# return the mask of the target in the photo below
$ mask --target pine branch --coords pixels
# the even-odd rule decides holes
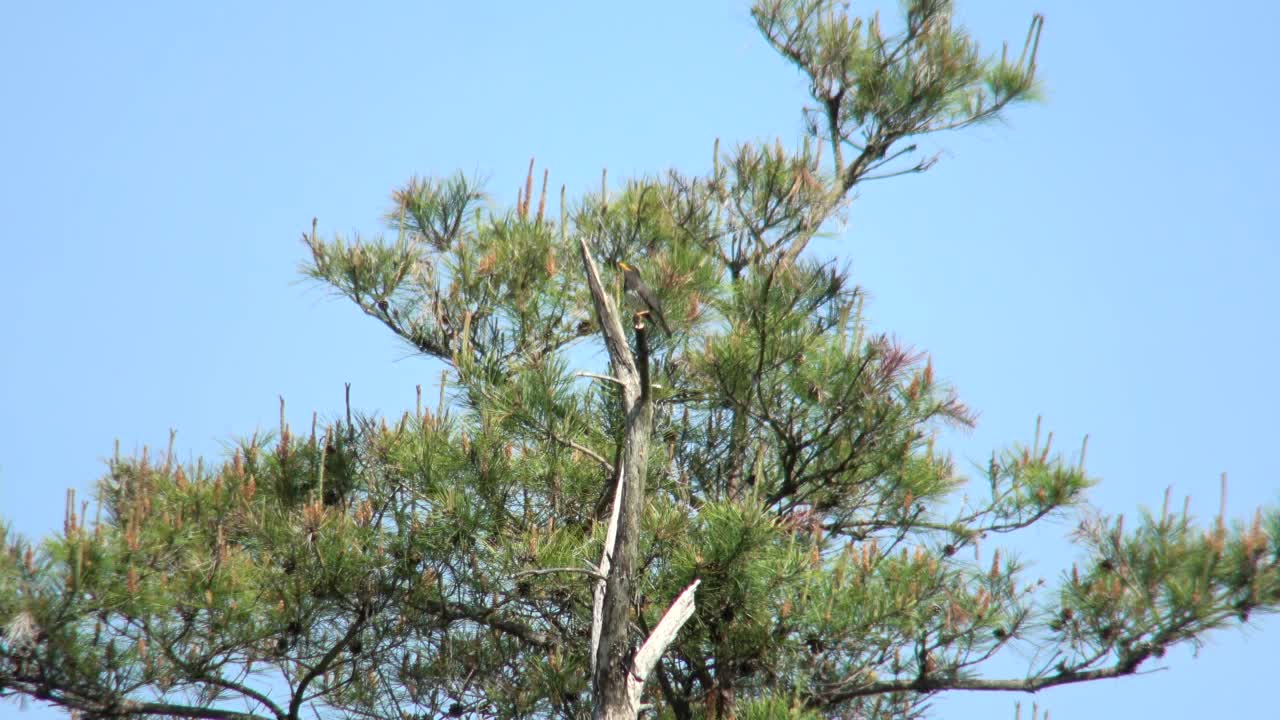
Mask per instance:
[[[981,679],[945,678],[929,676],[889,681],[878,681],[847,690],[827,694],[817,693],[805,698],[805,705],[810,708],[819,709],[835,706],[855,698],[911,691],[930,694],[948,690],[969,691],[986,691],[1035,692],[1055,686],[1122,677],[1137,673],[1141,660],[1128,659],[1111,667],[1088,670],[1062,672],[1039,678],[987,680]]]

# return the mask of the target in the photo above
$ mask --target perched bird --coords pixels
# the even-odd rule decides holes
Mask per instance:
[[[651,316],[668,336],[672,334],[657,296],[653,291],[642,279],[638,270],[633,266],[618,260],[618,265],[623,272],[625,293],[628,300],[637,310],[637,314],[642,314]]]

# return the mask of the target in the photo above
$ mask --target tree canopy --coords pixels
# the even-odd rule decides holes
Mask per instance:
[[[937,375],[929,356],[866,328],[862,292],[845,266],[805,252],[815,235],[836,230],[853,190],[865,181],[927,170],[937,158],[918,154],[916,138],[996,119],[1008,105],[1034,98],[1042,18],[1034,17],[1020,50],[985,55],[953,19],[950,1],[909,0],[898,19],[854,18],[842,4],[817,0],[758,0],[751,12],[766,41],[808,78],[812,99],[800,148],[769,142],[712,148],[707,171],[638,178],[549,205],[549,174],[530,171],[514,207],[502,207],[466,174],[411,180],[392,194],[387,236],[321,236],[313,221],[304,273],[350,300],[416,350],[448,367],[438,398],[422,398],[400,417],[367,417],[348,406],[300,431],[283,422],[273,435],[248,437],[222,463],[181,464],[168,452],[113,458],[92,504],[69,497],[64,531],[38,545],[7,535],[0,563],[0,694],[44,699],[92,717],[301,718],[303,713],[362,718],[655,716],[676,718],[919,717],[939,692],[1030,690],[1132,674],[1157,662],[1169,648],[1280,607],[1280,512],[1199,525],[1177,506],[1129,519],[1088,512],[1085,444],[1067,453],[1037,425],[1032,441],[994,452],[978,477],[965,477],[936,439],[942,428],[972,425],[975,416]],[[1012,547],[1017,532],[1054,515],[1076,517],[1082,561],[1051,582],[1029,577]],[[620,261],[636,267],[672,332],[654,332],[654,317],[625,306]],[[993,676],[988,660],[1017,647],[1029,661],[1023,674]]]

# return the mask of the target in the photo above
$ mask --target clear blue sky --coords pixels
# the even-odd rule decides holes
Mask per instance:
[[[391,189],[412,175],[479,171],[499,200],[511,202],[531,155],[574,193],[593,188],[604,165],[615,179],[672,167],[697,173],[708,167],[713,140],[799,139],[804,82],[759,39],[741,2],[646,3],[362,3],[358,11],[337,3],[12,3],[0,25],[0,267],[0,515],[31,537],[60,528],[65,487],[87,492],[117,436],[126,450],[163,445],[172,426],[183,457],[216,456],[231,438],[274,426],[281,394],[295,422],[340,408],[343,382],[352,382],[356,406],[396,414],[413,404],[415,383],[434,384],[439,368],[413,357],[373,320],[299,280],[300,235],[318,215],[322,232],[377,229]],[[1238,518],[1280,499],[1275,465],[1280,241],[1275,212],[1280,146],[1272,129],[1280,88],[1272,46],[1280,5],[1242,1],[1227,10],[1193,2],[960,1],[957,14],[993,50],[1004,37],[1019,44],[1034,10],[1048,15],[1040,60],[1048,102],[1015,110],[1007,122],[940,138],[946,156],[932,172],[864,187],[845,234],[822,248],[848,258],[872,297],[873,324],[933,353],[936,368],[982,416],[978,430],[952,443],[962,458],[979,459],[1010,441],[1028,439],[1037,413],[1070,444],[1091,433],[1089,467],[1105,481],[1091,497],[1110,513],[1157,505],[1169,484],[1206,518],[1217,511],[1219,473],[1231,476],[1229,510]],[[1200,654],[1170,653],[1168,671],[1097,685],[1051,690],[1036,698],[1058,718],[1274,717],[1274,658],[1280,656],[1280,622],[1266,618],[1248,632],[1220,632]],[[939,699],[938,718],[1012,717],[1014,694]],[[1059,523],[1024,540],[1024,557],[1060,557],[1069,525]]]

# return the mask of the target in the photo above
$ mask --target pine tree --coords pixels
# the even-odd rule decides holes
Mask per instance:
[[[1247,524],[1197,526],[1187,514],[1166,507],[1135,522],[1082,512],[1089,486],[1084,445],[1071,458],[1055,449],[1052,433],[992,455],[984,477],[967,481],[935,442],[939,430],[975,419],[924,356],[865,328],[861,291],[844,267],[806,254],[808,241],[837,224],[855,187],[871,179],[927,170],[936,158],[918,156],[915,138],[995,119],[1009,104],[1034,98],[1041,17],[1034,18],[1021,52],[987,58],[955,23],[946,0],[910,0],[896,28],[822,0],[759,0],[752,13],[765,39],[811,81],[806,143],[789,151],[776,142],[714,149],[710,171],[633,180],[548,209],[546,173],[535,205],[534,165],[513,209],[502,211],[465,175],[411,181],[395,192],[387,220],[395,239],[304,235],[310,258],[304,269],[450,371],[438,404],[388,419],[345,414],[298,435],[282,420],[275,436],[248,438],[218,467],[178,464],[173,454],[112,459],[92,511],[69,495],[65,530],[38,547],[7,535],[0,559],[0,693],[47,700],[90,717],[300,718],[304,712],[337,717],[635,717],[643,708],[667,718],[919,717],[930,698],[949,690],[1028,690],[1128,675],[1156,664],[1169,648],[1280,607],[1280,513],[1259,511]],[[1008,536],[1054,515],[1078,515],[1082,561],[1052,584],[1031,580],[1006,549]],[[998,678],[983,670],[992,656],[1017,647],[1037,650],[1023,675]],[[635,267],[647,295],[640,306],[624,302],[622,262]],[[655,303],[672,332],[653,333]]]

